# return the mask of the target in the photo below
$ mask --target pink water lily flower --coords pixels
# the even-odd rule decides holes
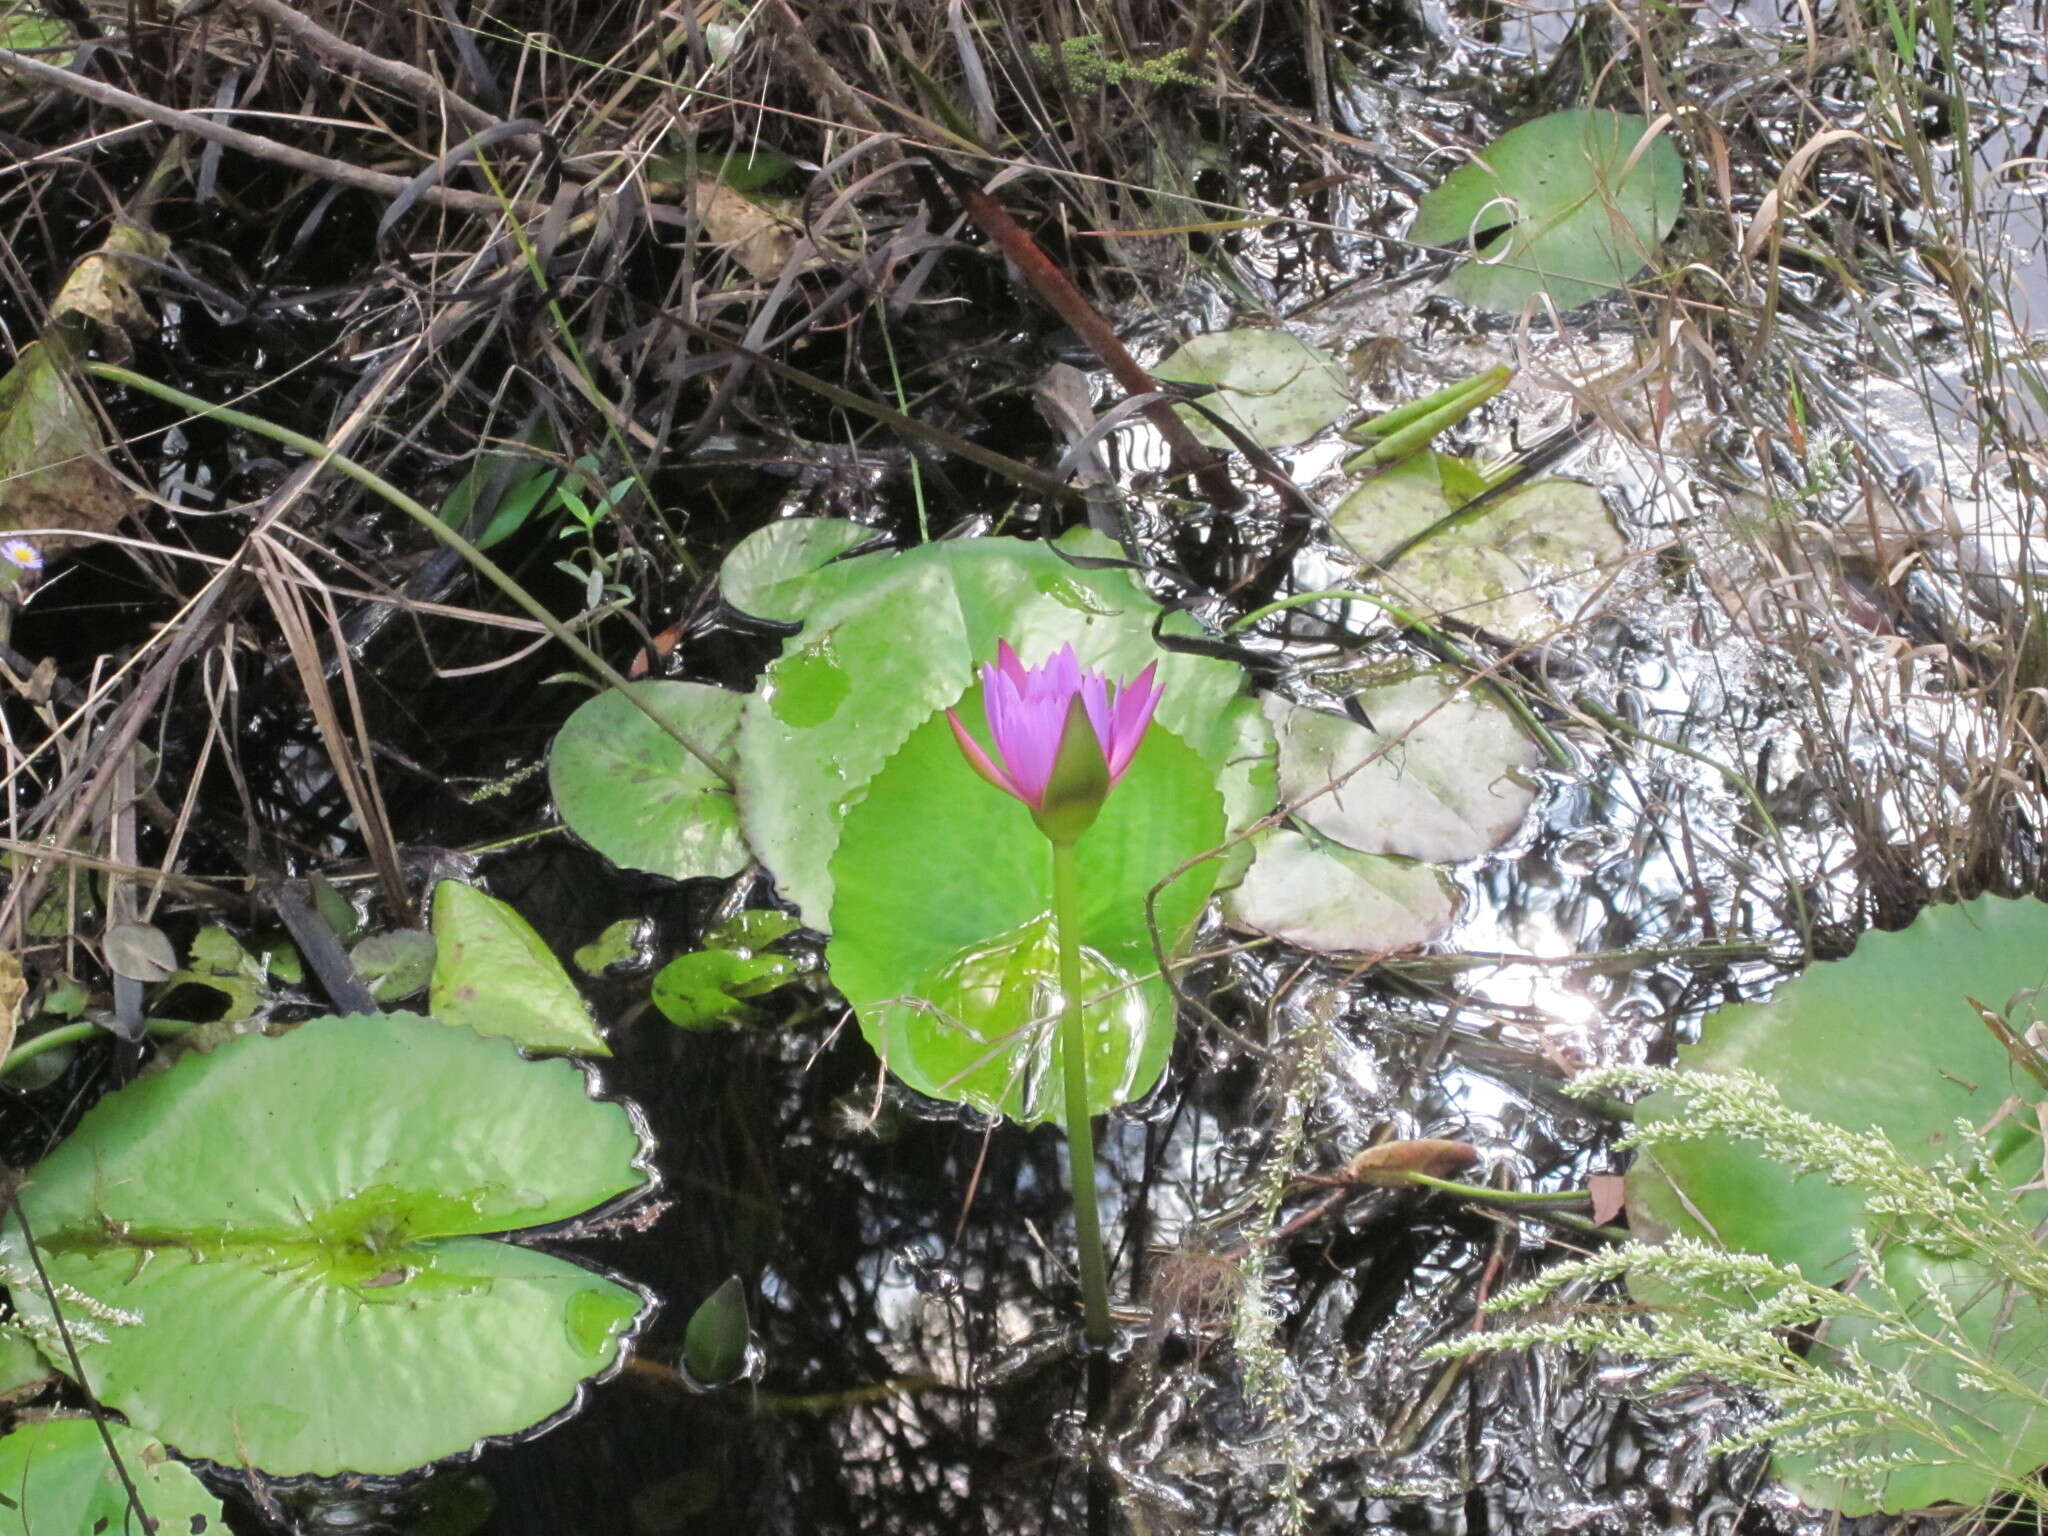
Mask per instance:
[[[1071,842],[1093,822],[1104,798],[1126,773],[1164,692],[1150,664],[1130,682],[1112,684],[1104,674],[1081,666],[1070,644],[1063,646],[1037,668],[1026,668],[1007,640],[999,642],[998,661],[981,667],[986,718],[1000,766],[970,735],[953,710],[946,711],[957,741],[969,762],[986,781],[1025,803],[1046,835],[1058,842]]]

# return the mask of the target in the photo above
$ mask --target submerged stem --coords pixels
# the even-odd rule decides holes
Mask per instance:
[[[1093,1135],[1089,1106],[1088,1057],[1083,1011],[1079,922],[1079,886],[1074,844],[1053,841],[1053,910],[1058,952],[1062,1006],[1060,1037],[1064,1084],[1063,1122],[1067,1137],[1070,1186],[1076,1221],[1079,1268],[1084,1300],[1086,1338],[1091,1346],[1102,1348],[1112,1341],[1105,1258],[1096,1198]]]

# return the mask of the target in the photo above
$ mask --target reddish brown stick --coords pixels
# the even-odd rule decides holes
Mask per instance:
[[[939,172],[971,218],[1019,269],[1035,294],[1074,329],[1104,363],[1127,394],[1154,394],[1160,386],[1123,345],[1109,324],[1037,242],[1005,209],[969,178],[940,163]],[[1199,442],[1170,405],[1162,400],[1145,408],[1145,414],[1171,450],[1176,471],[1192,475],[1205,497],[1219,510],[1234,511],[1245,505],[1245,495],[1230,478],[1222,459]]]

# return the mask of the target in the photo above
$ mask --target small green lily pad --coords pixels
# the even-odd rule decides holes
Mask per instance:
[[[1264,448],[1275,450],[1305,442],[1352,410],[1348,381],[1341,367],[1325,351],[1283,330],[1241,328],[1192,338],[1151,371],[1161,381],[1216,386],[1201,403]],[[1231,442],[1217,427],[1189,406],[1175,407],[1199,441],[1213,448],[1228,449]]]
[[[1585,599],[1609,581],[1628,556],[1628,547],[1595,486],[1559,478],[1543,479],[1474,509],[1469,521],[1445,523],[1480,482],[1477,467],[1464,460],[1424,451],[1363,483],[1332,509],[1331,532],[1374,567],[1373,583],[1406,610],[1430,618],[1452,618],[1511,640],[1529,642],[1551,637],[1566,619],[1579,616]],[[1391,561],[1386,557],[1432,527],[1436,530]]]
[[[729,785],[615,690],[591,698],[570,715],[549,749],[549,780],[553,796],[569,829],[616,864],[679,879],[731,876],[750,860]],[[717,687],[664,680],[632,684],[634,694],[718,761],[730,765],[745,696]]]
[[[432,917],[434,947],[430,1007],[434,1015],[447,1025],[466,1026],[482,1035],[504,1037],[531,1050],[610,1055],[579,991],[543,940],[514,908],[482,891],[455,881],[443,881],[435,888]]]
[[[1642,117],[1600,109],[1557,112],[1504,133],[1420,201],[1408,238],[1420,244],[1450,247],[1470,255],[1443,285],[1453,297],[1479,308],[1514,313],[1538,294],[1547,294],[1558,311],[1567,311],[1628,283],[1649,266],[1678,218],[1684,191],[1684,164],[1667,134],[1639,146],[1650,125]]]
[[[726,602],[745,613],[768,620],[795,622],[801,620],[820,592],[819,584],[810,581],[812,575],[849,551],[878,537],[875,530],[854,521],[831,518],[799,518],[774,521],[745,537],[728,555],[719,570],[720,591]]]
[[[611,923],[593,940],[574,951],[572,958],[578,970],[589,976],[596,977],[614,970],[624,971],[642,966],[646,963],[646,947],[652,935],[653,925],[648,918],[627,918]]]
[[[1298,819],[1336,842],[1364,853],[1451,863],[1482,857],[1520,828],[1537,794],[1531,772],[1542,755],[1507,710],[1445,670],[1432,669],[1360,690],[1354,699],[1372,724],[1370,729],[1341,714],[1304,708],[1269,694],[1263,704],[1280,742],[1280,797]]]
[[[1390,954],[1423,946],[1442,936],[1457,915],[1457,897],[1440,870],[1427,864],[1360,853],[1315,835],[1282,828],[1261,838],[1249,873],[1224,898],[1224,915],[1233,928],[1265,934],[1321,953]]]
[[[1766,1002],[1719,1009],[1703,1022],[1699,1043],[1679,1049],[1680,1066],[1709,1073],[1746,1069],[1770,1081],[1790,1109],[1853,1131],[1879,1131],[1907,1158],[1924,1166],[1961,1153],[1957,1121],[1983,1126],[2016,1094],[2020,1102],[2009,1123],[2028,1131],[1999,1171],[2014,1188],[2040,1177],[2041,1142],[2030,1132],[2043,1090],[2015,1066],[1970,1001],[1998,1010],[2048,981],[2048,903],[1987,897],[1928,909],[1903,932],[1865,934],[1849,959],[1813,965]],[[1795,1265],[1816,1285],[1842,1284],[1855,1272],[1853,1233],[1868,1224],[1864,1195],[1856,1186],[1795,1177],[1750,1142],[1717,1135],[1662,1144],[1633,1165],[1626,1185],[1632,1228],[1650,1237],[1677,1231]],[[2016,1476],[2048,1461],[2048,1428],[2034,1403],[1958,1380],[1954,1362],[1831,1323],[1809,1357],[1823,1367],[1853,1345],[1879,1365],[1905,1370],[1914,1387],[1942,1404],[1953,1430],[2002,1455]],[[1896,1242],[1885,1247],[1886,1275],[1930,1327],[1941,1328],[1927,1293],[1938,1286],[1953,1304],[1963,1331],[2003,1365],[2033,1377],[2048,1349],[2048,1310],[2039,1298],[2010,1298],[1969,1266]],[[1929,1446],[1924,1465],[1890,1473],[1878,1506],[1895,1512],[1941,1502],[1975,1506],[1993,1491],[1988,1475],[1956,1463]],[[1855,1489],[1816,1474],[1809,1458],[1781,1457],[1778,1472],[1811,1503],[1859,1514],[1874,1506]],[[1649,1125],[1684,1115],[1683,1099],[1660,1091],[1637,1105],[1637,1122]],[[2041,1194],[2016,1195],[2031,1222],[2048,1207]],[[1902,1449],[1886,1431],[1886,1449]]]
[[[723,948],[713,948],[678,956],[655,974],[651,990],[652,1001],[665,1017],[681,1028],[694,1030],[712,1027],[744,1014],[750,1001],[777,988],[797,974],[796,963],[788,957],[772,954],[757,955]]]

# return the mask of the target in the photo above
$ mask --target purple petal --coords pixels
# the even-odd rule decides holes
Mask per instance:
[[[1002,744],[1007,767],[1027,802],[1035,807],[1042,804],[1059,748],[1064,721],[1065,701],[1041,694],[1022,701],[1012,725],[1012,739]]]
[[[954,710],[948,709],[946,713],[957,743],[975,771],[989,783],[1017,798],[1023,798],[1013,783],[993,764],[988,756],[962,725]]]
[[[1163,695],[1163,685],[1155,682],[1156,663],[1149,665],[1120,692],[1115,702],[1114,719],[1108,754],[1111,781],[1113,786],[1128,768],[1149,727],[1155,710]]]
[[[1011,681],[1017,693],[1021,695],[1027,692],[1029,673],[1008,641],[999,639],[998,660],[994,667]]]
[[[1101,674],[1090,669],[1081,672],[1080,691],[1088,719],[1105,760],[1109,758],[1114,738],[1110,688],[1107,679]]]

